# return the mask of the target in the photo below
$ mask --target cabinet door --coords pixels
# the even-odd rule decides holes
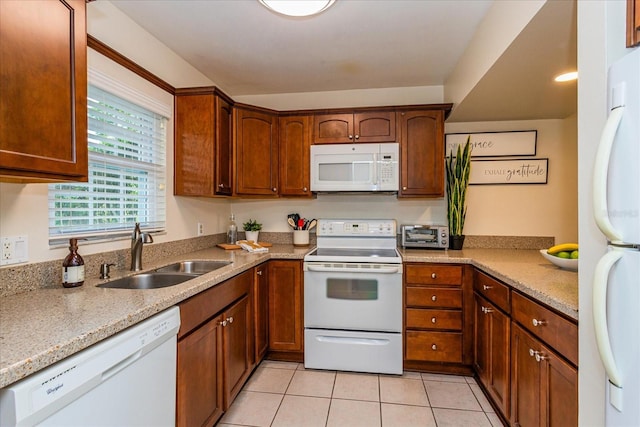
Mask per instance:
[[[24,178],[25,182],[42,180],[65,181],[86,181],[88,172],[87,147],[87,75],[86,52],[87,48],[85,0],[67,0],[63,1],[0,1],[0,109],[0,175],[8,180]]]
[[[236,139],[237,195],[253,195],[278,196],[278,146],[277,119],[275,115],[237,108]]]
[[[216,195],[222,195],[231,196],[233,189],[233,135],[232,108],[231,104],[219,96],[215,96],[215,140],[216,144],[215,157],[215,179],[214,186]]]
[[[640,0],[627,0],[627,17],[626,40],[626,46],[630,48],[636,46],[640,43]]]
[[[245,296],[223,313],[223,339],[224,345],[225,405],[225,409],[228,409],[236,395],[238,394],[251,371],[252,365],[251,361],[253,357],[251,352],[252,346],[252,319],[248,296]]]
[[[542,415],[543,424],[549,426],[568,426],[572,427],[578,425],[578,376],[577,369],[572,366],[546,348],[542,346],[540,357],[543,361],[542,368],[542,386],[545,398],[544,411]]]
[[[212,94],[177,95],[175,99],[174,166],[174,194],[189,196],[211,196],[215,195],[214,182],[214,159],[215,155],[214,134],[214,95]]]
[[[426,111],[409,111],[399,113],[400,129],[400,149],[401,177],[399,197],[440,197],[444,195],[444,112],[439,110],[428,110]]]
[[[279,174],[280,183],[279,190],[280,195],[285,196],[300,196],[311,197],[310,184],[310,155],[311,133],[311,116],[293,116],[289,117],[280,117],[279,122],[279,147],[280,151],[279,162],[280,169]]]
[[[222,315],[212,319],[180,340],[177,345],[177,390],[176,425],[185,427],[211,425],[220,417],[223,411],[222,368]]]
[[[507,417],[509,416],[510,393],[510,319],[487,300],[476,294],[475,298],[474,353],[474,366],[481,381],[503,414]]]
[[[541,426],[541,406],[545,400],[543,395],[540,381],[541,373],[541,365],[535,360],[535,352],[540,346],[540,342],[530,336],[514,323],[512,323],[512,349],[511,372],[512,378],[511,421],[512,425],[525,427],[534,426]]]
[[[313,144],[334,143],[354,143],[354,118],[352,113],[345,114],[316,114],[314,117],[314,131]]]
[[[302,270],[300,261],[272,260],[269,264],[269,281],[268,285],[269,293],[269,351],[303,352],[303,305]]]
[[[262,359],[266,353],[269,342],[269,334],[268,311],[269,307],[268,292],[268,271],[266,263],[254,268],[254,289],[253,293],[254,303],[254,320],[255,342],[255,359],[254,361],[257,365]]]
[[[367,143],[396,142],[396,115],[395,111],[385,111],[381,112],[368,112],[356,113],[354,117],[354,138],[355,142]]]

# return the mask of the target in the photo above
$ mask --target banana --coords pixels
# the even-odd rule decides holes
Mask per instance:
[[[552,255],[563,251],[570,252],[577,250],[578,250],[578,244],[576,243],[564,243],[557,245],[553,246],[547,250],[547,253]]]

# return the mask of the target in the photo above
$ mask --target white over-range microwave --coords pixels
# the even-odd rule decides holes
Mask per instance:
[[[311,146],[311,191],[316,192],[397,192],[399,188],[399,143],[364,144],[324,144]]]

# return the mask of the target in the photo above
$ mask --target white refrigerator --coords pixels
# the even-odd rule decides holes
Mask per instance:
[[[601,136],[594,167],[593,180],[594,219],[607,241],[607,251],[595,266],[593,288],[593,311],[596,341],[607,379],[606,390],[605,415],[607,426],[640,426],[640,49],[636,49],[613,64],[608,72],[608,119]]]

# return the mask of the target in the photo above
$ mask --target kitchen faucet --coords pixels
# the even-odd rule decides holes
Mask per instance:
[[[141,232],[139,223],[136,223],[132,236],[131,245],[131,271],[138,271],[142,269],[142,251],[144,243],[153,243],[153,239],[151,235],[147,233]]]

